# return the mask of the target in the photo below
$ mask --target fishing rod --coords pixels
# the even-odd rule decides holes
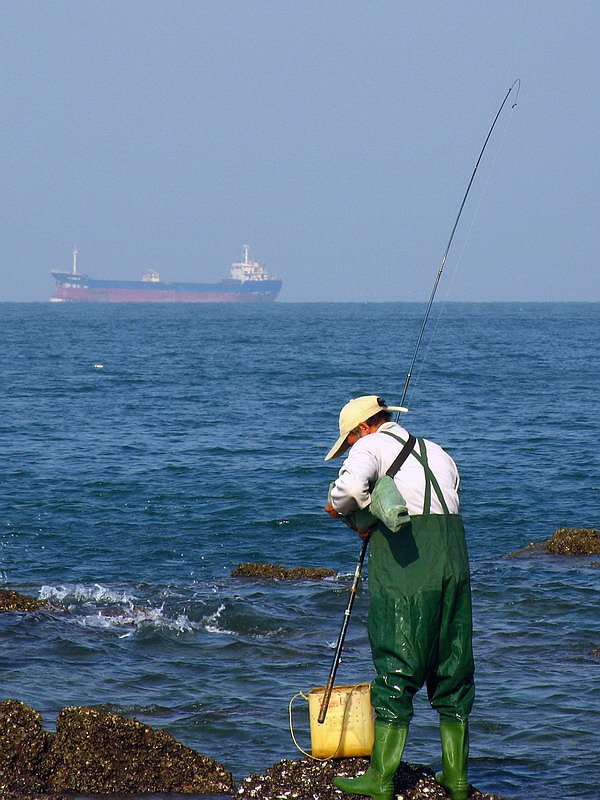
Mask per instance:
[[[361,573],[368,545],[369,536],[367,534],[363,539],[362,545],[358,561],[355,570],[353,582],[350,591],[348,603],[344,613],[344,618],[341,630],[338,639],[330,673],[323,697],[317,722],[323,724],[326,716],[337,670],[341,659],[341,654],[354,602],[357,593]]]
[[[403,406],[420,346],[431,309],[454,236],[473,182],[482,158],[497,122],[511,93],[515,90],[515,97],[511,108],[515,108],[520,88],[520,79],[516,79],[508,90],[498,110],[481,149],[464,195],[441,262],[437,272],[421,326],[405,381],[399,405]],[[400,412],[396,412],[396,421],[399,417]]]
[[[516,79],[508,90],[498,110],[490,127],[476,162],[464,195],[456,218],[441,262],[437,272],[421,326],[405,381],[399,405],[403,405],[409,386],[417,356],[434,299],[457,227],[482,158],[497,122],[511,93],[515,91],[514,103],[511,107],[515,108],[520,88],[520,79]],[[341,655],[351,613],[358,587],[369,539],[368,535],[363,538],[363,542],[356,567],[342,626],[338,639],[328,681],[326,685],[318,719],[318,723],[323,724],[325,720],[337,670],[341,659]],[[398,419],[400,412],[396,412],[396,419]]]

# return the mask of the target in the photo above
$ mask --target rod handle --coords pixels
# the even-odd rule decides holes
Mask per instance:
[[[356,566],[354,577],[347,606],[344,613],[344,619],[338,640],[328,681],[326,686],[317,721],[319,724],[323,724],[325,720],[337,670],[341,659],[341,654],[355,597],[358,589],[358,585],[370,537],[366,536],[363,540],[358,562]]]

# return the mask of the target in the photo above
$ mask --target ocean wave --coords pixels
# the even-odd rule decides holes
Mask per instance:
[[[64,603],[70,599],[80,602],[92,602],[131,603],[135,601],[136,597],[125,591],[114,591],[97,583],[92,586],[87,586],[83,584],[55,586],[47,585],[42,586],[39,593],[39,599],[54,600]]]
[[[43,586],[40,591],[40,599],[45,599],[59,601],[66,609],[77,624],[89,628],[126,632],[119,635],[123,638],[131,636],[141,629],[147,629],[180,633],[190,633],[201,627],[189,619],[186,613],[176,612],[170,614],[166,612],[164,603],[159,606],[144,605],[132,594],[126,591],[119,591],[97,584],[90,586],[78,584],[71,586]],[[88,612],[90,606],[95,606],[95,610]]]
[[[206,591],[213,595],[217,590],[217,586],[206,586],[204,592],[194,591],[190,599],[185,592],[172,590],[166,587],[145,587],[150,593],[150,599],[146,599],[127,589],[116,589],[98,583],[90,584],[77,584],[43,585],[39,591],[39,597],[64,610],[75,623],[85,628],[117,632],[123,638],[135,635],[139,631],[161,631],[186,634],[202,631],[211,634],[255,640],[270,639],[286,635],[287,630],[279,614],[274,617],[264,609],[258,608],[241,596],[212,598],[207,601]]]
[[[220,604],[216,611],[211,614],[205,616],[202,620],[202,626],[207,632],[231,635],[235,635],[235,632],[226,628],[220,627],[219,623],[222,613],[226,608],[225,604]]]
[[[131,629],[120,635],[120,639],[132,636],[140,629],[150,629],[158,631],[168,631],[178,633],[190,633],[198,628],[190,621],[186,614],[180,614],[175,617],[170,617],[164,614],[163,608],[132,607],[128,610],[124,610],[120,613],[112,613],[105,611],[100,611],[96,613],[76,618],[77,623],[85,627],[110,630]]]
[[[214,612],[204,615],[199,623],[207,633],[238,637],[245,640],[258,641],[272,639],[286,635],[286,629],[265,613],[254,609],[246,613],[234,603],[230,605],[222,601]]]

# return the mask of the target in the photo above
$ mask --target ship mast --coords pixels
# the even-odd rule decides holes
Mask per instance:
[[[77,274],[77,259],[78,251],[76,247],[75,247],[73,251],[73,263],[72,274]]]

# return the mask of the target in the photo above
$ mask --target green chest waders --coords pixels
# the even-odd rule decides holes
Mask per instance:
[[[369,577],[370,602],[368,628],[373,660],[378,674],[371,686],[372,703],[378,720],[397,726],[407,726],[413,714],[413,696],[425,684],[429,700],[442,719],[465,721],[470,713],[474,697],[471,602],[468,559],[461,515],[449,513],[439,485],[428,464],[425,443],[419,439],[420,453],[412,452],[424,467],[425,485],[424,514],[411,516],[410,522],[394,533],[381,524],[377,525],[370,538]],[[444,514],[429,514],[432,487],[444,509]]]

